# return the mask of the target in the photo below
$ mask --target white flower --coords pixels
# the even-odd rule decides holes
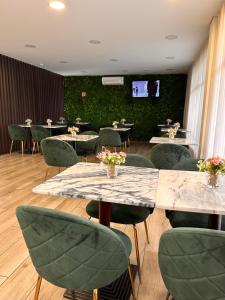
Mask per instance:
[[[119,124],[119,122],[117,121],[113,121],[112,125],[114,126]]]
[[[25,120],[25,123],[32,123],[32,120],[28,118],[28,119]]]
[[[121,123],[125,123],[126,121],[126,119],[122,118],[121,121]]]
[[[60,117],[59,119],[60,121],[64,121],[66,119],[64,117]]]
[[[73,127],[75,126],[71,127],[68,127],[68,132],[73,133],[74,132],[78,133],[79,132],[79,128],[77,127]]]
[[[74,121],[79,122],[81,121],[81,118],[77,117],[79,118],[75,118],[77,119]]]
[[[46,122],[48,123],[52,123],[53,121],[51,119],[47,119]]]

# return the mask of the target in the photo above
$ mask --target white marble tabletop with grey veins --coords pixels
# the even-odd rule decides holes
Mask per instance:
[[[197,143],[193,141],[186,138],[174,138],[173,140],[169,140],[169,136],[168,138],[166,137],[152,137],[149,142],[149,143],[160,144],[170,143],[171,144],[184,145],[188,146],[189,145],[197,145]]]
[[[96,135],[83,135],[81,134],[72,136],[72,134],[65,134],[61,135],[53,136],[46,138],[49,139],[54,139],[66,141],[82,141],[84,142],[94,140],[98,138],[100,136]]]
[[[159,176],[158,185],[156,201],[156,207],[164,209],[174,210],[178,211],[195,212],[203,213],[218,214],[225,215],[225,176],[219,176],[218,182],[219,186],[215,189],[212,189],[207,186],[207,173],[201,172],[184,171],[168,170],[159,170]]]
[[[106,166],[94,163],[78,163],[52,178],[32,189],[34,193],[44,194],[56,196],[61,196],[69,198],[77,198],[115,203],[118,203],[132,205],[147,207],[154,207],[154,203],[156,199],[156,193],[158,178],[158,169],[133,167],[127,166],[118,166],[118,175],[116,178],[112,179],[107,178]]]

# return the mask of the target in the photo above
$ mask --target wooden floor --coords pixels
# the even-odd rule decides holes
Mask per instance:
[[[33,205],[55,209],[86,217],[85,207],[87,202],[83,200],[66,199],[61,197],[52,197],[39,195],[32,193],[32,188],[43,181],[46,168],[43,158],[40,154],[22,156],[18,152],[11,155],[0,155],[0,300],[33,300],[35,283],[37,278],[36,272],[32,264],[15,216],[15,210],[18,205],[25,204]],[[150,236],[150,243],[148,246],[146,242],[143,224],[138,225],[138,231],[142,261],[142,285],[136,278],[136,291],[139,300],[164,300],[166,296],[166,290],[162,281],[158,266],[157,255],[159,240],[161,233],[169,227],[163,211],[155,210],[148,220]],[[54,300],[63,299],[64,290],[54,286],[44,281],[41,288],[40,299],[50,299]],[[129,148],[128,152],[137,153],[149,156],[149,144],[145,143],[136,143]],[[111,225],[122,230],[128,234],[133,242],[133,232],[131,226]],[[52,168],[49,177],[57,173],[56,169]],[[130,261],[135,262],[135,256],[133,250]]]

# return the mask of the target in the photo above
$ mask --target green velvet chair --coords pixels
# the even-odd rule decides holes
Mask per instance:
[[[161,236],[159,248],[159,264],[163,280],[169,292],[175,300],[225,300],[225,287],[224,283],[225,277],[225,232],[205,229],[183,228],[178,228],[167,231]]]
[[[91,155],[96,155],[98,147],[99,138],[96,138],[96,139],[89,141],[84,142],[82,141],[77,141],[76,144],[76,151],[78,155],[84,157],[86,160],[87,162],[87,157]],[[97,135],[98,137],[98,133],[94,131],[84,131],[86,132],[82,132],[81,135]]]
[[[58,167],[59,169],[59,173],[61,167],[66,168],[71,166],[79,162],[79,159],[76,152],[72,146],[68,143],[64,141],[59,140],[50,138],[46,138],[41,141],[41,147],[44,158],[45,161],[48,166],[53,167]],[[48,168],[47,168],[45,176],[45,180],[46,180],[48,173]]]
[[[118,147],[121,147],[122,144],[121,139],[119,133],[114,130],[110,128],[104,128],[100,130],[99,135],[99,145],[100,151],[103,147],[108,148],[114,148],[115,152]]]
[[[50,131],[42,126],[38,125],[32,125],[31,128],[32,140],[33,142],[32,155],[35,151],[37,145],[37,149],[39,152],[39,147],[41,140],[47,138],[48,136],[49,138],[51,134]]]
[[[139,248],[138,241],[138,237],[136,225],[140,223],[144,222],[145,229],[147,241],[149,243],[148,229],[146,220],[153,211],[153,209],[137,206],[127,205],[112,203],[111,206],[111,222],[116,223],[128,225],[133,225],[135,243],[135,247],[137,260],[138,270],[140,280],[141,280],[140,261]],[[154,168],[154,166],[150,161],[143,157],[139,155],[131,154],[127,154],[126,161],[125,165],[130,166],[150,168]],[[99,203],[95,201],[90,201],[86,207],[86,211],[90,218],[99,218]]]
[[[128,236],[120,231],[111,229],[80,217],[50,209],[41,208],[33,206],[21,206],[16,209],[16,214],[27,246],[34,266],[38,274],[38,278],[34,300],[38,299],[42,278],[59,287],[74,290],[85,290],[89,291],[94,290],[94,299],[97,299],[97,289],[104,287],[111,283],[122,275],[128,269],[133,288],[132,276],[130,271],[129,258],[131,251],[131,242]]]
[[[167,143],[163,144],[158,144],[154,146],[151,150],[150,155],[150,159],[157,169],[171,169],[182,160],[191,159],[192,157],[190,150],[183,146],[170,143]]]
[[[10,155],[11,155],[13,147],[13,145],[15,141],[19,141],[21,145],[21,149],[22,155],[24,154],[25,142],[27,142],[29,140],[29,136],[28,131],[24,128],[20,126],[15,124],[12,124],[8,126],[8,131],[10,136],[11,142],[10,151]]]

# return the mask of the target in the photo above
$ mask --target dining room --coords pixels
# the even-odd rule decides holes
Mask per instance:
[[[225,300],[225,232],[225,89],[225,0],[162,0],[118,1],[56,0],[23,0],[13,3],[3,0],[0,4],[1,41],[0,46],[0,233],[0,300],[115,300]]]

